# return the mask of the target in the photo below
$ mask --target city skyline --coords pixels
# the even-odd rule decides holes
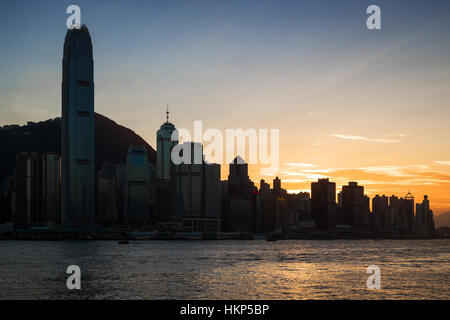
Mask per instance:
[[[311,181],[328,177],[337,183],[337,191],[349,181],[358,181],[370,196],[395,194],[402,196],[409,191],[419,198],[427,194],[436,213],[450,210],[450,148],[448,136],[449,66],[447,59],[450,48],[441,38],[448,25],[447,15],[438,13],[439,7],[448,7],[446,3],[439,3],[433,8],[425,8],[420,14],[399,4],[394,5],[381,1],[384,27],[377,35],[364,28],[364,2],[356,6],[332,5],[328,11],[307,2],[308,12],[313,15],[323,14],[320,24],[303,17],[301,10],[293,11],[283,23],[279,20],[292,5],[272,12],[273,6],[264,1],[245,23],[243,19],[252,7],[246,4],[241,7],[242,14],[222,4],[223,15],[217,14],[218,5],[210,4],[202,7],[210,16],[194,23],[196,4],[171,12],[169,7],[155,5],[132,24],[135,29],[131,35],[125,22],[120,22],[123,29],[114,33],[131,50],[127,55],[122,48],[113,47],[113,37],[107,34],[106,16],[96,5],[80,2],[83,23],[87,24],[93,34],[94,54],[96,61],[96,110],[133,129],[156,149],[155,131],[163,121],[166,102],[171,105],[171,117],[177,128],[191,128],[194,120],[203,120],[206,126],[220,129],[231,128],[280,128],[280,178],[288,191],[307,190]],[[43,19],[38,38],[41,43],[36,46],[35,40],[12,42],[12,48],[22,48],[17,56],[31,59],[20,66],[8,47],[2,54],[1,66],[12,78],[2,77],[1,125],[43,120],[59,115],[59,95],[61,42],[51,43],[65,31],[64,8],[68,5],[63,2],[55,7],[54,3],[44,3],[49,19]],[[1,24],[12,23],[23,39],[32,26],[25,20],[35,7],[17,9],[13,4],[2,4],[8,12],[8,18],[2,19]],[[253,181],[269,180],[273,177],[258,175],[259,167],[253,166],[248,170]],[[107,13],[119,20],[120,4],[112,4]],[[432,18],[425,28],[408,20]],[[301,28],[320,28],[319,36],[312,37]],[[121,14],[128,17],[137,14],[138,5]],[[162,47],[159,37],[169,37],[174,41]],[[236,26],[221,20],[215,23],[213,17],[229,18]],[[244,30],[241,38],[234,38],[240,26]],[[187,29],[176,37],[181,31],[181,23],[187,23]],[[175,17],[184,18],[177,24],[171,24]],[[142,39],[148,38],[152,44],[143,45]],[[222,179],[228,175],[226,166],[222,171]],[[33,46],[34,58],[27,56]],[[271,21],[270,27],[262,27],[266,21]],[[348,14],[348,21],[338,20]],[[335,25],[331,35],[325,34]],[[356,42],[347,49],[346,44]],[[162,34],[157,35],[152,26]],[[111,63],[115,70],[108,70]]]
[[[0,32],[4,45],[0,55],[0,234],[2,299],[182,299],[183,308],[168,308],[167,316],[264,315],[260,301],[271,319],[278,313],[271,305],[277,300],[310,299],[447,299],[446,279],[450,265],[450,107],[450,43],[447,39],[450,28],[450,3],[438,0],[433,7],[414,0],[350,0],[344,1],[322,0],[234,0],[219,2],[205,0],[93,1],[44,0],[39,3],[0,3]],[[189,303],[196,299],[216,305],[212,308]]]

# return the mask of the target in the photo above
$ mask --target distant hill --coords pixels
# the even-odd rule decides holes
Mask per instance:
[[[59,118],[49,120],[35,123],[28,123],[28,125],[22,126],[11,127],[7,129],[0,130],[0,176],[9,176],[12,172],[15,166],[15,162],[16,154],[23,151],[42,153],[51,152],[61,153],[61,120]],[[95,116],[95,135],[96,157],[96,168],[99,169],[104,161],[108,160],[114,163],[125,162],[128,148],[132,144],[145,146],[149,156],[149,161],[155,165],[156,159],[156,152],[148,143],[133,131],[125,127],[120,125],[106,117],[96,113]]]
[[[437,228],[445,226],[449,226],[450,228],[450,210],[439,215],[434,216],[435,226]]]

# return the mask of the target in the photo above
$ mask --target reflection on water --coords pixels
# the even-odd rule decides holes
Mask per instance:
[[[0,299],[256,299],[450,299],[450,240],[405,240],[359,241],[343,240],[339,241],[280,241],[276,242],[254,241],[143,241],[121,246],[114,241],[72,241],[60,242],[0,241]],[[66,286],[66,267],[73,264],[80,266],[82,274],[81,290],[68,290]],[[367,270],[368,265],[378,265],[381,269],[381,290],[366,290]]]

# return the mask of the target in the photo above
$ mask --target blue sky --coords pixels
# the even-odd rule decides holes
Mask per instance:
[[[206,93],[217,93],[218,99],[241,93],[244,99],[260,91],[283,90],[299,80],[323,78],[322,85],[326,89],[327,77],[322,71],[339,73],[340,66],[347,66],[348,72],[353,68],[364,68],[384,49],[395,53],[378,69],[366,68],[367,73],[385,72],[400,60],[411,60],[416,55],[423,55],[424,63],[447,61],[449,49],[448,38],[450,5],[449,1],[433,1],[432,5],[427,1],[180,1],[3,1],[0,5],[0,35],[3,44],[0,56],[1,86],[0,90],[2,118],[0,122],[35,120],[59,114],[59,91],[55,84],[60,81],[62,48],[65,31],[66,9],[69,4],[78,4],[82,11],[82,22],[89,26],[93,40],[96,71],[97,111],[119,118],[123,109],[111,105],[104,96],[121,93],[120,102],[130,104],[130,113],[143,114],[150,107],[149,112],[168,103],[181,109],[187,104],[186,97],[190,96],[193,103],[203,104],[200,97]],[[382,10],[382,30],[373,32],[365,28],[365,9],[370,4],[378,4]],[[199,110],[206,116],[225,106],[204,110],[206,105]],[[397,67],[405,74],[410,66],[401,62]],[[284,106],[287,112],[297,108],[286,102]],[[407,51],[409,56],[400,56],[399,48]],[[423,48],[431,43],[429,50]]]
[[[81,19],[89,28],[93,42],[95,73],[95,110],[134,130],[154,146],[156,131],[165,118],[165,104],[170,104],[171,119],[177,127],[191,129],[195,120],[204,120],[204,127],[220,128],[280,128],[280,161],[313,164],[317,169],[374,168],[418,166],[450,175],[450,165],[437,165],[450,160],[450,58],[450,1],[377,1],[373,0],[249,1],[23,1],[0,2],[0,125],[43,120],[60,115],[62,47],[66,30],[66,7],[72,3],[81,6]],[[382,30],[371,31],[366,28],[366,7],[374,3],[381,7]],[[442,176],[439,195],[449,191],[448,176]],[[295,190],[304,186],[296,182]]]

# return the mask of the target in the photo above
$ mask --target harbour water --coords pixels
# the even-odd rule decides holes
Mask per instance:
[[[261,241],[134,241],[122,246],[115,241],[0,241],[0,299],[283,299],[450,299],[450,240],[286,240],[273,242]],[[81,270],[81,290],[68,290],[66,268],[70,265],[78,265]],[[368,290],[366,284],[368,276],[366,268],[371,265],[377,265],[381,271],[381,290]]]

